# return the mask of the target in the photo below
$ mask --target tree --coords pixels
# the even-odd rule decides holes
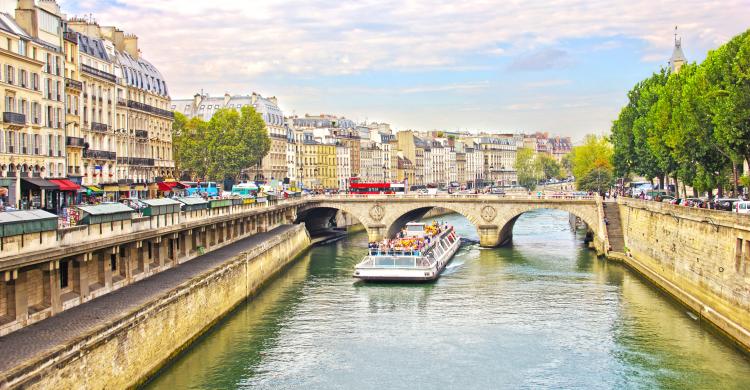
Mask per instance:
[[[543,177],[548,180],[554,178],[561,178],[561,167],[559,163],[551,156],[547,154],[540,154],[538,157],[539,163],[541,167]]]
[[[567,153],[562,157],[561,164],[562,167],[565,171],[565,175],[568,176],[572,174],[572,155],[571,153]]]
[[[585,191],[590,191],[600,193],[610,188],[614,183],[613,170],[602,167],[598,167],[593,169],[577,180],[578,189]]]
[[[535,152],[529,148],[521,148],[517,150],[515,165],[519,185],[520,185],[526,188],[530,191],[535,189],[539,179],[542,175],[541,165],[535,155]]]
[[[243,107],[240,112],[232,109],[223,109],[216,112],[210,121],[206,122],[199,118],[188,119],[176,112],[173,128],[173,142],[175,150],[175,158],[179,169],[191,172],[194,177],[204,180],[223,180],[227,178],[238,178],[243,169],[259,165],[270,149],[270,141],[263,118],[251,107]]]
[[[611,184],[611,180],[602,183],[601,174],[606,171],[611,179],[613,175],[612,156],[613,158],[613,149],[607,138],[594,135],[586,135],[583,145],[574,147],[571,153],[572,170],[576,180],[577,188],[582,189],[591,190],[591,188],[583,188],[582,186],[591,182],[590,172],[598,169],[596,183],[600,184],[607,183],[607,187],[601,187],[601,189],[607,189]]]
[[[591,134],[586,136],[582,145],[574,147],[571,153],[572,173],[577,178],[582,177],[595,168],[602,167],[609,169],[613,169],[611,163],[613,152],[612,146],[606,138]]]

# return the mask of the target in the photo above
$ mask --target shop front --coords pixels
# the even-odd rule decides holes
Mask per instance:
[[[84,186],[84,190],[82,193],[82,203],[87,204],[97,204],[102,202],[102,198],[104,194],[103,188],[93,185]]]
[[[104,194],[102,198],[102,202],[117,202],[120,198],[120,188],[119,184],[115,183],[105,183],[101,185]]]
[[[50,210],[55,209],[56,214],[60,214],[60,211],[70,206],[76,205],[80,203],[81,198],[79,193],[81,186],[67,179],[62,178],[60,179],[49,179],[50,182],[58,185],[59,189],[55,191],[51,191],[48,197],[48,205]]]
[[[56,184],[44,179],[36,177],[22,177],[20,186],[21,192],[20,209],[24,210],[35,209],[55,210],[55,206],[54,203],[49,204],[47,197],[48,193],[59,190],[59,186]]]
[[[148,198],[148,189],[146,184],[144,183],[134,183],[130,185],[130,198],[140,199],[144,199]]]
[[[15,201],[14,197],[15,191],[15,186],[16,182],[15,178],[0,178],[0,211],[4,211],[6,207],[15,207]]]

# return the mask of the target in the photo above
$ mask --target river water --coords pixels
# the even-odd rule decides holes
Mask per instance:
[[[443,389],[546,388],[614,389],[634,388],[697,389],[750,388],[750,359],[698,321],[692,315],[623,266],[597,259],[583,244],[583,234],[570,229],[565,212],[542,210],[523,214],[515,224],[513,245],[501,249],[480,249],[477,244],[465,243],[437,282],[430,284],[364,284],[351,278],[353,267],[366,253],[367,235],[358,233],[334,244],[314,248],[257,296],[211,330],[145,386],[151,389],[229,389],[233,388],[298,389]],[[452,215],[438,218],[453,224],[464,237],[477,239],[476,230],[463,217]]]

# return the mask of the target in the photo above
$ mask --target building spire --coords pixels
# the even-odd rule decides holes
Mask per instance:
[[[679,26],[675,26],[674,37],[674,47],[672,55],[669,62],[672,72],[673,73],[677,73],[684,64],[688,62],[682,50],[681,45],[681,36],[680,38],[677,32]]]

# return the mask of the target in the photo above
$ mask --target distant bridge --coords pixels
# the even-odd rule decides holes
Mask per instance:
[[[594,236],[595,244],[602,248],[602,243],[606,242],[606,229],[604,225],[601,199],[597,196],[552,195],[532,196],[519,196],[477,195],[341,195],[311,197],[297,209],[297,221],[304,221],[310,230],[325,227],[338,211],[346,212],[363,224],[371,241],[393,236],[409,221],[419,219],[434,207],[450,210],[463,215],[476,227],[480,238],[480,245],[486,247],[495,247],[511,242],[513,225],[518,217],[525,212],[537,209],[555,209],[569,212],[584,221]]]

